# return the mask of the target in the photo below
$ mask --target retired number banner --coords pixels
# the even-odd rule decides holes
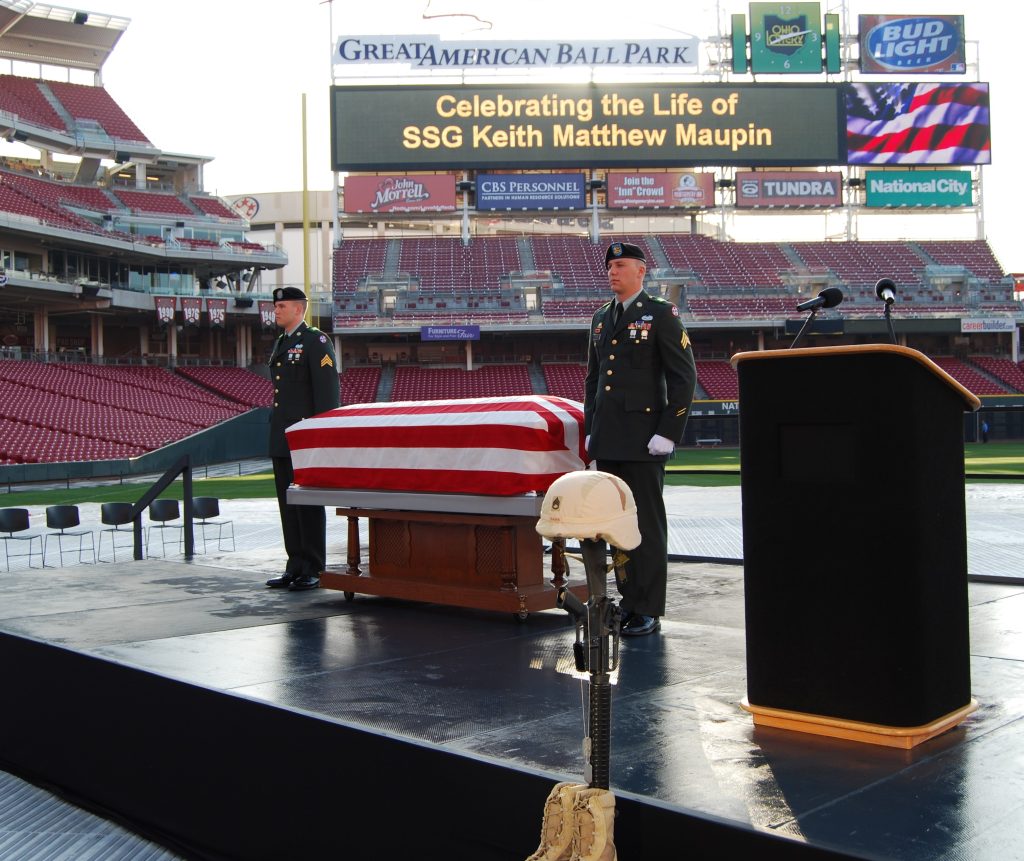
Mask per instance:
[[[176,298],[172,296],[155,296],[154,299],[158,323],[161,325],[167,325],[173,323],[176,309]]]
[[[202,299],[194,297],[182,297],[182,312],[185,325],[191,327],[198,327],[200,323],[202,308]]]
[[[209,320],[211,328],[224,328],[226,323],[226,315],[227,299],[207,299],[207,308],[209,316]]]

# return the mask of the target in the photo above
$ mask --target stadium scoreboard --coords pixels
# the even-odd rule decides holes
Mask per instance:
[[[578,84],[339,86],[331,87],[332,169],[336,171],[367,171],[416,169],[692,166],[711,164],[743,166],[789,166],[839,163],[845,154],[845,116],[840,89],[831,85],[772,84],[687,84],[671,85],[592,83]]]

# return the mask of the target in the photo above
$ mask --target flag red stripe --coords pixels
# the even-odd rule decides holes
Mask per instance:
[[[437,469],[425,470],[392,470],[384,468],[348,469],[315,467],[295,471],[296,483],[308,487],[317,487],[440,493],[462,493],[478,495],[514,495],[544,491],[564,473],[537,475],[524,475],[519,473],[484,471],[464,471]]]
[[[952,126],[938,125],[925,128],[909,128],[893,134],[873,136],[850,136],[850,150],[865,152],[912,152],[932,150],[940,150],[952,147],[967,146],[980,151],[989,151],[990,143],[987,127],[978,125],[964,125]]]
[[[555,447],[551,432],[543,429],[488,423],[468,426],[428,426],[424,425],[379,427],[353,426],[298,428],[289,433],[288,439],[291,450],[334,447],[341,448],[432,448],[487,447],[509,448],[527,451],[550,451]],[[565,447],[564,437],[558,441],[559,447]]]

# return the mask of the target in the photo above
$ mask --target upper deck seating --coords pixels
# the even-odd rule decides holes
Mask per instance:
[[[699,234],[659,234],[657,238],[671,267],[675,269],[691,270],[698,275],[702,283],[711,288],[726,287],[772,287],[782,285],[781,272],[792,268],[792,262],[776,243],[750,243],[724,242]]]
[[[514,238],[498,237],[476,237],[466,246],[457,238],[401,239],[399,270],[419,277],[419,290],[448,292],[455,291],[499,289],[501,276],[521,268],[518,247]]]
[[[100,187],[74,185],[66,182],[28,176],[17,172],[4,171],[3,175],[13,186],[26,195],[40,202],[58,208],[70,206],[104,212],[116,211],[120,207]]]
[[[990,281],[1000,281],[1006,276],[986,240],[937,240],[935,241],[920,241],[915,244],[938,265],[963,266],[980,278]]]
[[[86,219],[60,206],[40,200],[22,189],[20,179],[8,172],[0,172],[0,211],[28,217],[44,224],[69,230],[99,234],[101,229]]]
[[[549,271],[559,274],[566,290],[581,290],[589,292],[600,292],[607,289],[607,277],[604,261],[607,244],[594,244],[587,237],[554,235],[550,236],[534,236],[529,239],[533,254],[536,269]]]
[[[872,241],[845,241],[841,242],[793,242],[788,245],[809,267],[821,267],[830,270],[847,286],[872,286],[883,277],[891,278],[900,286],[919,286],[922,282],[922,275],[926,262],[904,242]]]
[[[333,251],[333,272],[332,283],[334,293],[351,292],[355,290],[360,279],[367,275],[379,275],[383,274],[387,253],[387,241],[382,239],[346,239]]]
[[[219,198],[206,196],[194,195],[190,195],[188,199],[195,206],[206,215],[212,216],[224,219],[240,220],[239,214],[227,207]]]
[[[146,136],[102,86],[90,86],[65,82],[45,81],[46,85],[74,119],[89,119],[99,124],[112,139],[142,143],[153,146]]]
[[[428,400],[459,398],[494,397],[528,395],[533,393],[528,368],[524,365],[484,365],[473,371],[457,368],[425,368],[417,366],[400,366],[396,369],[391,401]]]
[[[194,213],[175,195],[167,193],[146,192],[121,188],[112,188],[112,193],[127,207],[136,212],[142,213],[167,214],[194,217]]]
[[[581,299],[575,300],[551,299],[545,298],[542,309],[545,318],[558,319],[577,319],[590,320],[595,312],[608,300],[604,298]]]
[[[781,295],[777,297],[756,295],[743,297],[688,296],[686,301],[688,312],[695,318],[723,319],[774,318],[794,317],[798,315],[795,309],[799,301],[797,297]]]
[[[67,129],[64,121],[49,102],[40,88],[40,84],[49,83],[34,79],[5,74],[0,76],[0,109],[15,115],[18,119],[38,126],[63,132]]]

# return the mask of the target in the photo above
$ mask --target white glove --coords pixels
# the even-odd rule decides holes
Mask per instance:
[[[650,440],[648,444],[649,455],[656,456],[672,455],[676,444],[671,440],[655,433]]]
[[[585,438],[585,449],[589,454],[591,436],[588,434]]]

